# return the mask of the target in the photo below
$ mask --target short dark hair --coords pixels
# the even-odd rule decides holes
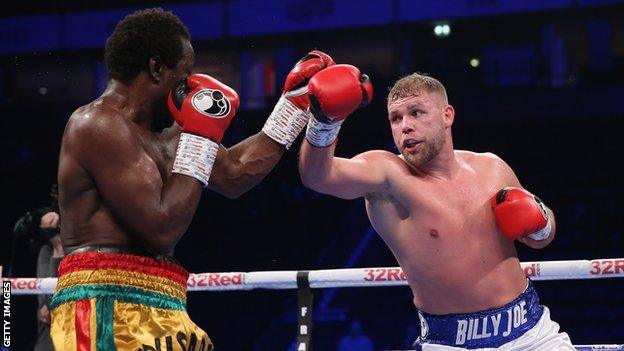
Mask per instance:
[[[109,77],[127,83],[136,77],[142,70],[147,69],[150,57],[158,57],[168,68],[174,68],[182,57],[183,49],[180,37],[190,40],[190,34],[187,28],[176,15],[160,8],[154,8],[137,11],[128,15],[117,24],[113,32],[107,39],[105,49],[105,60]]]

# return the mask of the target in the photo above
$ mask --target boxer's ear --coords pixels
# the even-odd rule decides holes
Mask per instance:
[[[444,122],[447,127],[450,127],[453,123],[455,115],[455,111],[453,107],[451,105],[447,105],[445,108],[444,113]]]
[[[157,57],[151,57],[148,62],[148,66],[147,69],[149,77],[155,82],[158,83],[161,81],[163,70],[165,66],[161,59]]]

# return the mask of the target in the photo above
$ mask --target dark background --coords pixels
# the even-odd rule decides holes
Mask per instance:
[[[210,2],[163,3],[142,1],[106,2],[105,6],[61,1],[45,2],[22,1],[0,13],[0,113],[2,117],[2,186],[4,204],[0,223],[4,236],[0,249],[1,265],[8,266],[12,245],[16,253],[12,267],[13,276],[34,277],[38,246],[12,235],[13,225],[25,212],[47,204],[50,185],[55,182],[59,148],[64,126],[72,110],[98,96],[106,82],[102,61],[104,40],[92,28],[68,33],[72,15],[115,9],[114,21],[135,8],[163,6],[178,13],[175,6],[218,6],[223,12],[195,14],[207,20],[189,24],[197,54],[197,71],[210,73],[240,91],[243,106],[223,140],[227,147],[260,130],[280,92],[284,75],[298,58],[315,47],[328,52],[340,63],[353,63],[370,75],[376,91],[372,105],[355,113],[342,127],[337,154],[348,158],[368,149],[394,150],[386,118],[385,95],[392,82],[413,70],[429,73],[446,84],[450,102],[457,111],[453,132],[456,148],[496,153],[514,168],[524,187],[539,195],[555,212],[558,228],[556,241],[541,251],[518,245],[521,261],[563,260],[623,257],[623,212],[621,176],[624,81],[624,6],[621,1],[554,1],[536,5],[531,2],[461,0],[421,5],[423,15],[404,1],[391,0],[388,19],[376,21],[358,1],[279,1],[263,3],[268,7],[286,6],[285,24],[271,22],[253,8],[261,2],[227,0]],[[360,254],[353,251],[366,237],[369,226],[362,200],[345,201],[316,193],[301,186],[296,166],[300,138],[268,177],[254,189],[235,201],[206,190],[192,225],[176,250],[176,256],[191,272],[317,269],[397,265],[380,238],[373,236]],[[296,291],[261,290],[223,293],[189,292],[189,315],[211,335],[219,350],[287,350],[295,335]],[[333,350],[353,319],[359,319],[378,349],[407,347],[403,341],[407,325],[419,325],[408,287],[324,289],[316,291],[316,302],[327,307],[316,312],[314,345],[316,350]],[[618,279],[536,282],[542,301],[576,344],[624,343],[623,283]],[[13,350],[27,350],[36,333],[36,297],[13,296]],[[452,27],[447,38],[436,38],[432,28],[443,21]],[[59,28],[42,26],[38,16],[62,19]],[[58,41],[37,42],[36,35],[54,35],[57,30],[65,31]],[[238,6],[252,9],[240,15],[231,11]],[[468,65],[472,57],[481,60],[478,68]],[[218,34],[203,34],[203,26],[214,29]],[[216,26],[212,18],[224,21]],[[380,4],[379,18],[385,16]]]

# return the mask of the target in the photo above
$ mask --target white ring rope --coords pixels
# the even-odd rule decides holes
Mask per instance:
[[[189,291],[220,291],[266,289],[297,289],[297,271],[257,271],[255,272],[193,273],[189,277],[187,286]],[[526,274],[533,280],[564,280],[581,279],[624,278],[624,258],[610,258],[606,259],[555,261],[527,262],[520,263]],[[368,268],[334,269],[309,271],[310,288],[367,287],[407,285],[406,277],[400,267],[375,267]],[[12,293],[18,295],[53,294],[57,278],[3,278],[11,281]]]

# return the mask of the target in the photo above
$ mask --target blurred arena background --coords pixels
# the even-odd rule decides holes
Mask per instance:
[[[49,186],[55,182],[60,141],[65,123],[74,109],[98,96],[107,82],[102,48],[116,21],[136,9],[158,6],[173,11],[189,27],[197,54],[196,71],[213,75],[240,92],[243,105],[223,140],[226,147],[259,130],[280,94],[285,76],[297,58],[315,47],[329,53],[337,62],[354,64],[370,75],[375,88],[373,103],[345,122],[336,154],[348,157],[372,148],[394,150],[385,112],[385,98],[390,84],[401,76],[417,70],[441,79],[457,112],[454,130],[456,148],[494,152],[510,163],[526,188],[538,194],[555,212],[558,224],[557,239],[545,250],[533,250],[518,244],[521,261],[608,258],[624,257],[624,206],[621,181],[622,146],[624,119],[624,0],[454,0],[432,1],[388,0],[234,0],[174,2],[136,1],[79,2],[57,1],[19,1],[0,11],[0,114],[2,118],[2,237],[0,265],[8,266],[12,246],[17,253],[12,263],[12,276],[35,276],[36,244],[13,237],[13,224],[26,212],[47,203]],[[314,269],[398,265],[389,251],[369,226],[362,200],[346,201],[321,195],[301,186],[296,165],[301,136],[279,165],[259,186],[235,201],[206,190],[191,227],[174,254],[191,272]],[[296,334],[296,292],[259,290],[227,293],[189,293],[189,315],[210,334],[219,350],[288,350]],[[352,320],[359,320],[377,349],[406,348],[404,340],[418,322],[408,287],[367,289],[327,289],[316,291],[315,333],[313,344],[316,350],[334,350]],[[541,298],[575,344],[624,343],[624,283],[619,279],[536,282]],[[13,350],[29,350],[36,332],[36,298],[32,296],[13,297]]]

